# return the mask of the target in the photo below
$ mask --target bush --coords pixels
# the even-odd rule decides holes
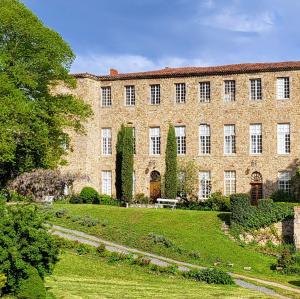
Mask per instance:
[[[282,272],[286,274],[300,274],[300,253],[298,252],[294,252],[287,248],[285,248],[281,253],[279,257],[276,265],[275,265],[277,269],[282,269]]]
[[[106,251],[106,247],[105,244],[101,243],[100,244],[97,248],[96,250],[99,255],[103,255]]]
[[[72,195],[70,198],[69,203],[74,204],[81,204],[83,203],[82,198],[78,195]]]
[[[81,190],[80,195],[79,195],[82,201],[82,203],[92,204],[99,204],[100,202],[100,196],[99,194],[94,188],[90,187],[85,187]]]
[[[55,214],[57,218],[62,218],[64,217],[68,214],[68,210],[66,209],[59,209],[61,210],[57,210],[55,213]]]
[[[118,206],[120,205],[119,201],[115,199],[108,195],[102,194],[100,194],[100,198],[99,196],[100,202],[101,204],[106,205]]]
[[[151,200],[149,197],[145,196],[145,194],[143,193],[137,193],[135,196],[134,201],[135,203],[140,204],[149,204]]]
[[[183,276],[189,278],[208,283],[209,284],[217,284],[230,285],[234,284],[234,282],[232,278],[229,274],[222,270],[213,268],[214,269],[189,270],[191,271],[189,271],[184,273]]]
[[[213,211],[230,211],[230,198],[227,196],[222,195],[222,193],[220,192],[214,192],[216,193],[212,193],[209,197],[204,203],[205,206],[209,209]]]
[[[231,221],[245,228],[250,229],[257,229],[263,227],[265,227],[277,222],[293,216],[293,208],[290,206],[285,204],[275,203],[270,199],[263,199],[258,202],[258,206],[252,206],[250,202],[249,194],[235,194],[230,196],[231,208],[232,213],[231,217]]]
[[[46,290],[42,279],[39,275],[37,270],[35,268],[31,267],[27,270],[27,278],[22,280],[21,281],[16,293],[17,294],[17,298],[24,299],[42,299],[46,298]]]
[[[2,289],[6,286],[7,280],[7,278],[5,274],[1,273],[0,274],[0,298],[2,294]]]
[[[293,202],[295,201],[294,196],[293,196],[289,193],[285,192],[282,190],[278,190],[274,192],[270,197],[274,202]]]

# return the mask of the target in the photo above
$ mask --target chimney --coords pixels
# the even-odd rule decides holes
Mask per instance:
[[[113,76],[118,75],[118,70],[114,69],[110,69],[110,76]]]

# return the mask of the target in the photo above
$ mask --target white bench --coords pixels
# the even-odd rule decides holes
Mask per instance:
[[[172,208],[173,209],[177,208],[176,207],[176,203],[177,204],[179,200],[175,199],[166,199],[158,198],[157,201],[157,203],[155,203],[155,208],[163,208],[164,206],[168,206]]]

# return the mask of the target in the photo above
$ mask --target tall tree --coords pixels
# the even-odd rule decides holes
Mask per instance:
[[[69,142],[69,136],[65,132],[73,129],[78,132],[83,132],[82,122],[92,114],[90,107],[81,100],[71,95],[60,94],[52,92],[58,84],[63,84],[69,87],[75,87],[75,80],[69,74],[70,67],[74,59],[74,55],[71,49],[64,41],[59,34],[48,28],[21,3],[17,0],[0,0],[0,131],[0,184],[17,174],[37,168],[53,168],[65,162],[63,156],[65,151],[62,145]]]
[[[132,200],[133,186],[133,159],[134,155],[133,146],[133,129],[130,127],[125,127],[124,131],[123,142],[122,166],[121,177],[122,175],[122,198],[125,202],[129,202]]]
[[[116,152],[116,162],[115,175],[116,179],[115,181],[116,195],[117,199],[122,199],[122,166],[123,148],[123,144],[124,134],[125,128],[123,124],[122,125],[117,135]]]
[[[165,186],[164,191],[166,199],[167,198],[176,198],[177,192],[177,146],[176,141],[175,130],[174,128],[171,124],[169,127],[167,139],[167,143],[165,157]]]

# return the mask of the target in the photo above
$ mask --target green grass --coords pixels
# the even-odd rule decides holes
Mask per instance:
[[[115,298],[201,298],[269,298],[264,296],[260,293],[250,291],[236,286],[210,285],[163,274],[156,274],[150,273],[143,268],[122,263],[118,263],[110,264],[101,258],[91,255],[80,256],[67,250],[62,256],[55,268],[54,273],[46,279],[46,285],[49,291],[58,298],[62,299]]]
[[[152,209],[136,209],[132,208],[128,209],[110,206],[92,205],[83,205],[57,204],[54,208],[59,209],[63,208],[68,209],[70,215],[89,215],[100,220],[100,224],[94,227],[86,227],[73,222],[69,219],[65,218],[54,218],[52,222],[67,227],[87,232],[93,235],[125,245],[141,249],[180,260],[186,261],[205,266],[211,266],[220,259],[222,267],[229,271],[262,278],[266,278],[287,283],[290,281],[300,280],[295,276],[285,276],[276,273],[270,269],[271,264],[275,262],[275,258],[267,256],[257,252],[253,248],[247,247],[242,247],[238,243],[231,240],[222,232],[221,227],[222,220],[218,216],[219,212],[178,210],[160,209],[156,210]],[[162,235],[172,242],[175,246],[168,248],[160,244],[156,244],[148,238],[148,233],[154,233],[158,235]],[[200,253],[200,259],[195,259],[188,255],[193,252]],[[253,268],[250,272],[242,269],[249,266]],[[226,267],[227,263],[234,263],[233,267]],[[105,221],[109,221],[106,226],[100,225]],[[182,253],[177,249],[182,249]]]

